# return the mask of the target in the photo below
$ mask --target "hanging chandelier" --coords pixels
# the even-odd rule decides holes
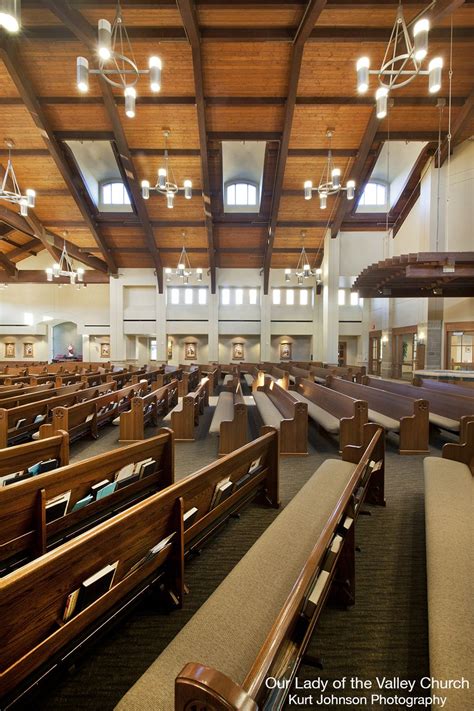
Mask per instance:
[[[0,198],[15,205],[19,205],[20,209],[20,213],[23,217],[27,217],[28,213],[28,208],[35,208],[36,192],[32,189],[27,189],[24,195],[22,194],[15,173],[11,158],[11,152],[15,145],[13,139],[5,139],[5,143],[8,149],[8,159],[7,166],[0,188]],[[9,185],[12,189],[8,189]]]
[[[141,184],[142,192],[142,197],[147,201],[150,196],[150,191],[155,191],[160,194],[166,196],[168,208],[172,209],[174,205],[174,200],[175,196],[180,190],[184,191],[184,196],[187,200],[192,198],[192,181],[188,179],[184,180],[182,189],[177,184],[173,172],[169,164],[168,139],[171,132],[168,128],[163,130],[165,148],[164,149],[164,158],[165,166],[158,169],[157,181],[154,187],[151,186],[149,180],[142,180]]]
[[[4,29],[11,33],[16,33],[19,31],[21,23],[21,0],[0,0],[0,27],[4,27]]]
[[[85,270],[81,267],[74,269],[72,261],[67,251],[66,242],[64,242],[63,250],[62,251],[59,262],[55,263],[53,266],[46,269],[47,281],[50,282],[60,277],[66,277],[70,279],[71,285],[78,283],[83,283]]]
[[[408,25],[405,20],[402,5],[400,1],[396,17],[380,69],[376,70],[370,70],[370,59],[366,56],[360,57],[356,63],[357,79],[357,89],[360,94],[367,92],[369,85],[369,75],[377,75],[379,86],[375,94],[377,118],[382,119],[387,115],[388,97],[390,91],[406,86],[410,83],[419,75],[428,76],[428,89],[431,94],[437,93],[441,87],[441,76],[443,61],[440,56],[432,58],[428,65],[428,69],[422,69],[422,63],[428,53],[428,37],[430,26],[429,20],[422,16],[426,10]],[[408,30],[413,24],[413,42]]]
[[[185,246],[185,241],[186,235],[184,231],[182,234],[183,240],[183,245],[176,270],[169,268],[165,268],[166,281],[170,282],[173,277],[181,278],[184,284],[189,284],[189,278],[193,275],[193,271]],[[196,268],[194,271],[197,282],[202,282],[203,278],[203,268]]]
[[[302,249],[298,261],[297,266],[294,272],[297,278],[297,284],[302,285],[305,279],[316,276],[316,283],[320,285],[322,271],[320,268],[314,269],[311,268],[309,259],[305,249],[304,242],[306,235],[306,231],[301,231],[302,245]],[[285,282],[290,282],[293,271],[289,268],[285,268]]]
[[[355,180],[348,180],[344,188],[341,184],[341,170],[335,167],[333,162],[331,145],[334,129],[327,128],[326,135],[329,140],[329,145],[327,161],[322,173],[319,185],[314,188],[312,181],[308,180],[304,182],[304,196],[306,200],[311,200],[313,191],[317,191],[319,195],[320,205],[320,209],[326,209],[328,196],[336,194],[342,191],[347,191],[347,199],[351,200],[354,198],[355,184]]]
[[[135,87],[141,75],[149,75],[151,91],[155,93],[161,91],[161,77],[162,63],[160,58],[156,56],[150,56],[147,69],[138,69],[133,50],[123,19],[120,1],[118,1],[115,18],[112,25],[105,19],[99,19],[98,24],[98,47],[99,69],[90,69],[88,60],[84,57],[77,57],[77,88],[82,93],[86,93],[89,89],[89,75],[99,75],[112,86],[123,90],[125,99],[125,112],[128,118],[135,117],[135,105],[137,93]]]

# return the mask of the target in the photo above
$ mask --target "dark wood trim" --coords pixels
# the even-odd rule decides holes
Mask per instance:
[[[206,121],[206,107],[204,94],[201,46],[202,36],[194,3],[190,0],[177,0],[177,6],[181,16],[186,34],[192,50],[192,55],[199,137],[201,154],[201,172],[203,203],[208,244],[208,253],[211,282],[211,293],[216,293],[216,263],[212,216],[211,190],[208,159],[208,146],[207,142],[210,136],[207,132]]]
[[[16,276],[12,276],[4,272],[0,272],[0,281],[6,283],[48,283],[44,268],[39,270],[18,270]],[[91,270],[85,270],[84,284],[98,284],[109,283],[109,275],[99,271]],[[54,280],[51,286],[70,283],[69,279],[64,276]]]
[[[84,219],[84,226],[89,229],[98,245],[109,268],[112,273],[117,274],[117,267],[111,251],[89,212],[83,195],[75,185],[73,176],[66,161],[60,145],[51,128],[42,108],[35,95],[27,73],[12,39],[4,38],[0,41],[0,57],[3,61],[7,70],[35,124],[40,131],[44,141]]]
[[[289,75],[288,90],[280,145],[277,163],[268,231],[268,238],[264,261],[264,294],[268,294],[272,252],[275,236],[286,164],[296,101],[297,90],[305,44],[318,18],[326,5],[326,0],[310,0],[307,5],[298,29],[292,40],[293,46]]]
[[[375,108],[374,108],[369,119],[357,156],[350,170],[350,178],[355,180],[357,189],[357,184],[360,180],[373,143],[376,138],[379,121],[377,118]],[[340,196],[331,228],[331,237],[336,238],[347,213],[352,206],[351,201],[347,200],[345,191]]]
[[[134,205],[155,267],[158,284],[159,292],[163,294],[163,267],[159,253],[156,246],[154,234],[142,196],[135,169],[123,126],[120,120],[114,96],[110,86],[102,79],[100,85],[105,109],[113,128],[113,133],[120,161],[123,167],[124,181],[129,187]],[[68,2],[56,2],[56,0],[44,0],[44,5],[61,20],[90,51],[95,51],[96,45],[96,38],[94,29],[84,18],[80,12],[70,6]]]

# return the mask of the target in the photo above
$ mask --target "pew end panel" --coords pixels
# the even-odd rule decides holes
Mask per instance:
[[[233,408],[233,420],[223,420],[220,425],[218,456],[223,456],[242,446],[247,442],[248,430],[248,418],[247,407],[242,398],[242,401],[235,401]]]
[[[175,711],[188,711],[197,707],[201,711],[241,711],[258,711],[258,707],[255,701],[245,690],[226,675],[219,671],[201,664],[188,663],[175,680]]]
[[[400,432],[399,453],[402,455],[420,454],[429,453],[429,404],[427,400],[414,400],[413,409],[413,415],[402,417],[400,419]]]
[[[466,464],[470,469],[472,475],[474,476],[474,418],[466,417],[461,420],[462,427],[460,439],[460,443],[447,443],[443,446],[442,453],[443,458]]]

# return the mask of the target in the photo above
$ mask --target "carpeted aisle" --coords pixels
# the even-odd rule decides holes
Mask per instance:
[[[348,611],[327,606],[313,638],[310,651],[323,657],[324,671],[303,665],[300,670],[299,679],[312,679],[319,676],[330,681],[343,676],[358,676],[368,680],[383,675],[417,679],[429,672],[428,666],[422,457],[400,457],[393,446],[388,443],[386,469],[386,509],[370,507],[372,515],[359,517],[357,542],[361,549],[356,555],[356,605]],[[233,519],[186,567],[186,581],[190,589],[183,609],[165,615],[150,598],[129,618],[92,648],[67,676],[51,685],[34,706],[40,711],[58,711],[74,709],[110,711],[134,681],[141,675],[272,521],[278,512],[252,503],[242,514],[239,520]],[[337,446],[310,427],[310,457],[281,459],[281,501],[285,506],[325,458],[337,456]],[[180,478],[211,462],[216,456],[216,440],[205,437],[212,414],[210,407],[201,420],[197,442],[176,444],[176,475]],[[73,461],[117,447],[117,428],[109,428],[96,443],[84,442],[73,446]],[[253,412],[250,418],[251,434],[256,437],[257,423]],[[258,591],[249,590],[249,605]],[[432,454],[440,454],[437,447]]]

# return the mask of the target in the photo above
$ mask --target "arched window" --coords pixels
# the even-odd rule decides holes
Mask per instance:
[[[257,185],[254,183],[239,180],[227,184],[225,190],[225,199],[226,205],[232,207],[257,206]]]
[[[386,207],[388,200],[388,192],[386,184],[377,182],[368,182],[365,187],[364,191],[359,201],[358,206],[369,207]]]
[[[100,204],[107,207],[116,206],[118,207],[131,205],[130,198],[126,188],[123,182],[115,181],[105,181],[100,184]]]

